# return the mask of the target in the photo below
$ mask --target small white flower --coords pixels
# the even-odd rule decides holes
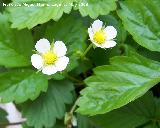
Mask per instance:
[[[99,20],[95,20],[97,21],[94,21],[90,28],[88,28],[88,31],[90,39],[92,42],[93,43],[98,47],[105,48],[110,48],[115,46],[116,45],[116,41],[115,43],[114,39],[117,35],[117,33],[116,29],[112,26],[106,26],[108,27],[103,26],[103,22]]]
[[[37,54],[33,54],[31,57],[31,61],[33,66],[39,70],[42,70],[43,73],[49,75],[55,74],[57,71],[61,71],[65,69],[66,68],[68,63],[69,63],[69,58],[65,56],[67,49],[65,45],[62,41],[56,41],[52,47],[47,39],[41,39],[36,43],[35,47],[37,51]]]

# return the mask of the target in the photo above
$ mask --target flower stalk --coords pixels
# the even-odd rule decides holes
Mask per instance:
[[[86,55],[93,46],[93,43],[91,43],[85,51],[83,55],[82,54],[81,58],[84,59]]]

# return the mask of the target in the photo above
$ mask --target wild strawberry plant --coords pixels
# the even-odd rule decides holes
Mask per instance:
[[[13,103],[25,119],[21,122],[12,122],[6,118],[7,114],[3,109],[0,109],[0,128],[9,125],[14,125],[19,124],[24,128],[124,128],[160,128],[160,98],[159,84],[160,80],[160,64],[159,60],[160,54],[160,16],[159,12],[160,4],[160,0],[11,0],[0,0],[0,17],[0,104]]]

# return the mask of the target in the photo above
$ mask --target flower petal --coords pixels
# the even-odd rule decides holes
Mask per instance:
[[[110,41],[106,41],[102,46],[102,48],[110,48],[114,47],[117,43],[115,41],[111,40]]]
[[[101,45],[93,41],[91,42],[97,47],[103,47]]]
[[[64,70],[67,66],[67,65],[69,62],[69,58],[65,56],[62,57],[61,57],[56,61],[55,65],[58,71],[60,71]]]
[[[31,57],[31,61],[33,66],[38,69],[42,68],[43,66],[43,60],[41,56],[37,54],[33,54]]]
[[[47,66],[42,69],[42,73],[47,75],[51,75],[56,73],[57,71],[56,67],[54,65],[51,65]]]
[[[93,40],[93,36],[94,34],[92,28],[90,28],[92,27],[88,28],[88,33],[91,40]]]
[[[35,47],[38,52],[43,54],[50,50],[50,42],[46,39],[42,38],[44,39],[41,39],[38,41],[37,42],[35,46]]]
[[[54,46],[53,50],[58,57],[61,57],[65,55],[67,51],[67,49],[65,45],[62,41],[56,41],[54,45]]]
[[[110,40],[116,37],[117,35],[117,30],[112,26],[107,26],[105,29],[106,34],[107,36],[107,40]]]
[[[98,31],[102,28],[103,24],[103,22],[99,20],[95,20],[92,25],[92,28],[94,32]]]

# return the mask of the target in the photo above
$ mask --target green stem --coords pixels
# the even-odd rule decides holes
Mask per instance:
[[[91,48],[93,47],[93,43],[91,43],[85,51],[83,55],[80,57],[83,59]]]
[[[79,97],[78,97],[71,109],[70,112],[70,114],[73,114],[77,106],[77,103],[79,99]]]
[[[66,77],[71,80],[78,83],[82,83],[83,82],[73,77],[68,74],[66,74]]]
[[[77,106],[77,103],[79,99],[79,97],[78,97],[71,109],[70,112],[68,112],[65,116],[65,122],[64,120],[66,127],[67,128],[72,128],[72,122],[73,114]]]

